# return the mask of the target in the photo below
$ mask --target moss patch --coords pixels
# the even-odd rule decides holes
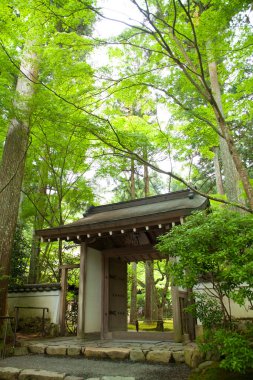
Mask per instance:
[[[197,372],[193,371],[190,376],[188,380],[252,380],[253,378],[253,371],[251,371],[245,374],[241,374],[228,371],[225,370],[220,368],[215,368],[211,367],[199,372]]]

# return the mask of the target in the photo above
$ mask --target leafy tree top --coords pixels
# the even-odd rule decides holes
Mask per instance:
[[[243,304],[245,297],[252,300],[252,294],[247,294],[245,284],[249,288],[253,286],[253,216],[250,214],[243,214],[224,208],[209,213],[205,211],[196,213],[187,218],[186,222],[182,225],[176,226],[167,234],[161,237],[157,247],[162,252],[176,258],[171,263],[171,268],[174,278],[174,283],[185,287],[190,288],[199,283],[205,276],[214,284],[218,284],[223,287],[223,293],[235,299],[238,303]],[[241,292],[237,290],[239,286],[243,286]]]

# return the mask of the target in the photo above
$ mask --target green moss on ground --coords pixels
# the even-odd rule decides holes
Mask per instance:
[[[156,322],[148,323],[143,322],[145,321],[139,321],[139,331],[157,331],[156,328],[157,325]],[[164,320],[164,331],[172,331],[173,329],[173,320],[171,319],[169,320]],[[128,324],[128,330],[136,330],[136,328],[135,324]]]
[[[197,372],[193,371],[190,376],[188,380],[252,380],[253,378],[253,371],[251,371],[245,374],[236,373],[224,370],[225,369],[219,368],[215,368],[211,367],[199,372]]]

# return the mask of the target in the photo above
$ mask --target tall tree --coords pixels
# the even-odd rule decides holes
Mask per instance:
[[[196,124],[191,130],[200,141],[202,134],[211,136],[209,143],[210,148],[217,145],[218,138],[222,142],[221,146],[223,163],[222,168],[225,179],[226,192],[232,202],[238,199],[238,183],[237,176],[241,183],[246,196],[248,208],[253,209],[253,191],[248,173],[238,149],[238,141],[230,122],[230,115],[236,114],[231,101],[229,109],[223,104],[228,104],[231,95],[228,84],[231,77],[228,67],[235,63],[239,68],[238,51],[243,51],[249,58],[252,48],[246,35],[246,31],[252,35],[245,20],[242,16],[242,12],[248,9],[251,1],[241,1],[235,0],[231,2],[213,0],[209,1],[152,1],[146,1],[130,0],[143,18],[143,22],[136,23],[121,21],[131,27],[116,40],[110,42],[122,46],[130,46],[138,59],[141,53],[149,56],[139,70],[134,66],[128,76],[123,76],[115,81],[119,89],[127,91],[132,87],[149,88],[157,93],[160,99],[165,98],[170,104],[170,109],[179,110],[178,115],[183,119],[187,119],[189,124]],[[219,63],[217,70],[213,68],[214,61]],[[223,99],[221,105],[218,89]],[[218,73],[218,81],[212,77]],[[236,172],[232,179],[233,166]],[[238,34],[242,35],[242,39],[238,39]],[[228,50],[230,57],[226,57]],[[214,31],[211,36],[210,30]]]
[[[37,80],[37,59],[36,54],[33,50],[34,41],[30,42],[29,37],[25,47],[20,68],[23,74],[18,77],[16,89],[16,99],[14,105],[15,117],[11,120],[4,147],[0,169],[0,187],[1,191],[0,196],[0,232],[2,237],[0,245],[0,265],[2,278],[0,282],[0,315],[6,315],[6,304],[8,277],[10,266],[10,258],[18,214],[21,189],[25,165],[25,159],[29,143],[29,130],[30,128],[29,121],[31,114],[31,107],[30,103],[34,93],[34,87],[33,82]]]
[[[50,94],[55,94],[55,89],[60,87],[56,77],[53,73],[45,70],[51,66],[45,64],[46,59],[45,52],[51,51],[51,57],[59,51],[59,46],[62,42],[58,31],[66,32],[86,24],[87,31],[95,18],[91,12],[80,8],[76,1],[69,0],[60,6],[54,2],[49,3],[33,0],[29,2],[12,0],[12,1],[3,1],[1,5],[1,12],[4,16],[5,23],[1,36],[1,46],[5,61],[13,65],[12,72],[18,77],[12,105],[8,104],[8,110],[4,113],[9,122],[8,130],[4,145],[0,167],[0,233],[5,237],[1,240],[0,249],[1,287],[0,300],[0,315],[6,315],[6,299],[10,258],[14,232],[19,210],[19,203],[28,147],[31,142],[31,129],[34,125],[34,106],[39,97],[38,91],[39,85]],[[71,97],[71,86],[65,82],[61,81],[61,90],[66,92],[67,88]],[[84,38],[79,38],[79,45],[84,43]],[[68,57],[69,66],[73,55]],[[11,31],[10,35],[5,31]],[[85,50],[83,47],[83,57]],[[71,36],[74,40],[72,32]],[[45,99],[43,105],[46,103]]]

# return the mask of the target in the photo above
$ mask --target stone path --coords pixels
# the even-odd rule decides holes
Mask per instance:
[[[28,341],[22,340],[15,349],[15,356],[0,361],[0,379],[21,380],[54,380],[58,379],[71,380],[157,380],[166,378],[172,380],[186,380],[190,371],[188,367],[184,365],[184,350],[185,346],[180,343],[171,342],[104,340],[86,340],[73,337],[61,337],[59,338],[32,340]]]
[[[83,339],[79,339],[74,337],[66,338],[56,338],[47,340],[31,341],[22,341],[22,347],[16,349],[16,354],[25,354],[29,353],[36,354],[42,354],[60,356],[67,356],[74,357],[81,356],[87,358],[121,360],[130,360],[134,362],[144,362],[168,364],[169,363],[184,363],[184,348],[182,343],[153,341],[131,341],[109,340],[92,340],[88,341]]]

